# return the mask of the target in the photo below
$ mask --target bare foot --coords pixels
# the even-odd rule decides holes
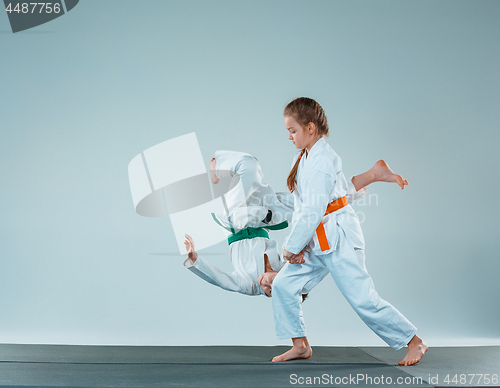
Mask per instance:
[[[408,185],[408,181],[400,175],[395,173],[384,160],[379,160],[371,169],[375,176],[376,181],[391,182],[396,182],[403,190],[405,185]]]
[[[308,342],[307,337],[298,337],[296,338],[292,338],[293,345],[292,349],[291,349],[284,353],[280,355],[273,358],[271,362],[280,362],[292,360],[301,358],[306,359],[312,357],[312,349]]]
[[[412,365],[418,363],[422,359],[423,355],[427,352],[428,348],[427,344],[419,337],[416,334],[408,344],[408,351],[404,359],[399,362],[398,365],[403,365],[407,366]]]

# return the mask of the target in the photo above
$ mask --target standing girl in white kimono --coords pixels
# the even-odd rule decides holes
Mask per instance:
[[[303,289],[311,290],[329,272],[346,299],[363,321],[388,344],[396,350],[408,345],[409,351],[399,365],[409,365],[419,362],[428,347],[416,334],[416,328],[393,306],[379,297],[365,266],[364,240],[358,218],[346,199],[347,183],[343,173],[341,159],[323,139],[323,135],[328,135],[328,126],[325,113],[317,101],[301,97],[289,103],[284,111],[285,126],[295,147],[302,150],[295,158],[287,183],[288,187],[294,196],[294,211],[290,233],[286,240],[283,256],[288,262],[275,277],[272,290],[272,300],[277,335],[279,339],[292,338],[293,348],[274,358],[275,362],[301,358],[308,358],[313,354],[307,339],[299,295]]]
[[[282,193],[275,193],[269,185],[262,183],[263,174],[257,159],[246,153],[230,151],[217,151],[214,158],[210,161],[211,180],[214,184],[225,186],[222,190],[227,208],[227,215],[213,215],[217,222],[233,232],[229,239],[229,254],[234,270],[229,273],[221,270],[197,255],[193,239],[187,234],[185,244],[189,255],[184,264],[190,271],[206,281],[223,289],[248,295],[265,295],[270,296],[273,279],[285,263],[280,259],[276,241],[269,238],[266,230],[280,229],[289,225],[293,212],[293,195]],[[408,182],[399,175],[394,173],[384,161],[380,159],[369,171],[353,177],[347,188],[349,201],[353,201],[364,194],[368,185],[377,181],[396,182],[402,189]],[[307,294],[308,290],[304,288],[303,295]]]

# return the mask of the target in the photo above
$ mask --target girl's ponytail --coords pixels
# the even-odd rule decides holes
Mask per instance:
[[[296,186],[296,177],[300,160],[304,153],[306,149],[304,148],[298,158],[295,164],[290,172],[288,177],[287,180],[287,186],[291,193],[295,190]]]

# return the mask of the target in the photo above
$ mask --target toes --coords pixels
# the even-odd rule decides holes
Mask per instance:
[[[280,362],[285,361],[285,359],[283,355],[278,355],[280,356],[275,356],[272,360],[272,362]]]
[[[397,364],[403,366],[408,366],[412,365],[417,362],[413,359],[409,359],[406,357]]]
[[[395,177],[395,181],[403,190],[404,186],[404,180],[400,175],[396,175]]]

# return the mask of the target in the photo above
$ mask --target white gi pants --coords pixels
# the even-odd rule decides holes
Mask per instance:
[[[305,264],[294,264],[286,263],[273,280],[272,297],[276,334],[279,339],[295,338],[307,336],[301,306],[301,295],[310,292],[329,272],[332,276],[337,286],[349,303],[364,322],[381,338],[389,345],[397,350],[405,346],[413,337],[416,333],[416,327],[388,302],[380,298],[374,287],[373,282],[365,267],[365,257],[363,249],[354,249],[342,228],[339,228],[339,239],[337,249],[330,254],[317,256],[309,251],[305,251]]]

